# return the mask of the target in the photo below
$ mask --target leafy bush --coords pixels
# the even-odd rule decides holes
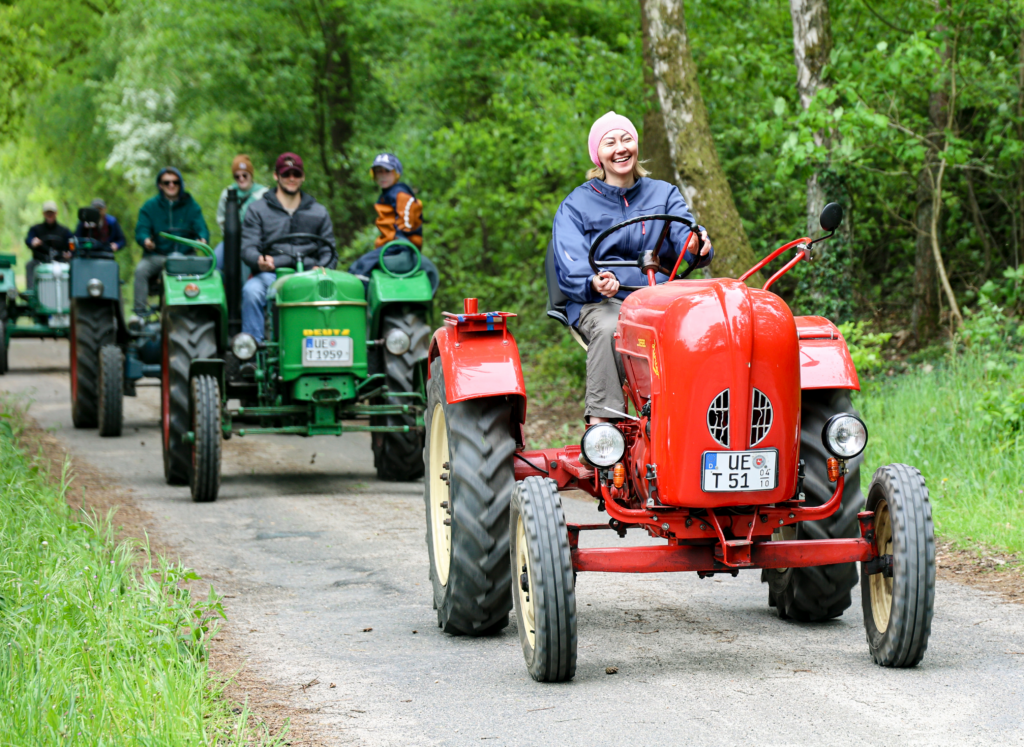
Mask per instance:
[[[863,375],[877,370],[885,365],[885,361],[882,357],[881,350],[889,341],[892,337],[892,333],[872,333],[867,330],[867,323],[862,321],[844,323],[837,327],[845,340],[855,366],[859,374]]]

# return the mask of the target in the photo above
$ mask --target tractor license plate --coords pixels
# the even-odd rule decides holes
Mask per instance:
[[[319,336],[304,338],[303,366],[351,365],[353,356],[353,342],[350,336]]]
[[[774,449],[747,451],[704,452],[702,456],[702,491],[707,492],[729,492],[773,490],[777,486],[778,479],[777,468],[778,452]]]

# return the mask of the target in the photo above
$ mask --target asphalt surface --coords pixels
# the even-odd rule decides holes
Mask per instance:
[[[160,535],[223,594],[233,642],[241,645],[249,672],[291,693],[289,704],[314,711],[325,744],[416,745],[993,744],[1024,744],[1024,608],[962,585],[939,581],[930,649],[916,670],[887,670],[872,664],[865,640],[858,588],[847,614],[827,624],[803,625],[777,619],[757,572],[700,581],[695,575],[580,574],[577,588],[580,645],[577,677],[570,684],[546,685],[533,682],[525,670],[514,619],[502,634],[486,639],[448,637],[438,630],[431,602],[421,483],[395,484],[376,482],[367,434],[350,434],[340,438],[254,437],[225,442],[222,495],[215,504],[192,504],[187,489],[166,486],[161,473],[158,388],[140,388],[138,398],[125,400],[125,436],[115,440],[71,427],[65,342],[19,340],[9,352],[13,370],[0,380],[0,389],[31,396],[31,416],[58,436],[70,450],[132,490],[139,505],[153,514]],[[599,521],[594,502],[568,498],[564,502],[569,521]],[[615,541],[614,534],[584,533],[584,545]]]

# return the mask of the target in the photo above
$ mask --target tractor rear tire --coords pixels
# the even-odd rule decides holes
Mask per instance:
[[[400,329],[409,336],[410,344],[408,351],[401,355],[395,355],[386,350],[382,350],[384,372],[388,389],[394,392],[412,392],[421,391],[425,378],[425,363],[427,359],[432,330],[420,315],[411,312],[401,316],[397,315],[385,316],[382,323],[382,334],[385,338],[392,329]],[[420,431],[411,430],[407,432],[380,432],[373,434],[373,449],[375,466],[379,480],[407,482],[421,478],[424,474],[424,462],[419,458],[424,446],[424,434]],[[392,415],[374,418],[374,424],[387,425],[404,425],[416,427],[416,415]],[[387,404],[411,405],[417,404],[412,397],[386,397],[382,401]]]
[[[763,570],[761,579],[769,584],[769,605],[776,607],[779,617],[804,622],[823,621],[841,616],[852,603],[851,593],[858,580],[857,563],[840,564],[780,570]],[[804,491],[808,507],[822,505],[831,498],[835,486],[828,480],[826,462],[829,456],[820,440],[824,424],[832,415],[842,412],[855,413],[848,390],[809,390],[802,393],[800,458],[805,461]],[[819,521],[798,523],[795,527],[795,536],[785,538],[798,540],[853,538],[860,536],[857,514],[864,507],[864,497],[861,491],[859,471],[863,458],[862,454],[848,461],[842,504],[831,517]]]
[[[502,396],[448,404],[441,360],[437,357],[431,367],[431,377],[427,384],[426,445],[423,454],[426,475],[424,489],[430,574],[439,628],[448,634],[481,636],[496,633],[507,626],[512,607],[509,544],[509,506],[515,483],[512,459],[516,447],[510,431],[511,406]]]
[[[191,428],[190,387],[190,364],[193,359],[215,357],[217,353],[216,323],[200,308],[164,307],[162,319],[161,416],[164,472],[167,483],[173,485],[189,485],[192,480],[192,445],[183,440]]]
[[[95,428],[98,424],[100,350],[106,345],[114,344],[116,339],[116,327],[113,304],[99,303],[85,299],[71,299],[70,355],[72,412],[73,425],[77,428]]]
[[[512,593],[519,635],[528,670],[533,679],[540,682],[564,682],[573,679],[576,669],[578,641],[574,573],[565,518],[556,483],[552,480],[534,476],[517,483],[511,499],[509,532],[510,538],[510,557],[514,589]]]
[[[935,593],[936,554],[931,506],[924,478],[916,468],[903,464],[892,464],[877,469],[869,489],[866,509],[875,513],[874,528],[880,554],[892,556],[892,577],[887,577],[882,573],[866,574],[862,563],[862,603],[867,639],[873,660],[882,667],[909,668],[919,664],[926,651],[932,622]]]
[[[124,355],[117,345],[105,345],[100,351],[99,384],[98,421],[99,436],[104,437],[118,437],[122,436],[123,420],[124,377]]]
[[[219,383],[213,376],[199,375],[191,380],[192,429],[194,436],[192,444],[192,461],[191,490],[193,502],[211,502],[217,499],[220,484],[221,464],[221,399]]]
[[[7,323],[5,318],[0,318],[0,375],[6,374],[8,367],[8,356],[6,340],[6,325]]]

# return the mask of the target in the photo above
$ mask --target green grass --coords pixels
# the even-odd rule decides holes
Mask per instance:
[[[1019,430],[1024,390],[1024,367],[1008,365],[1000,355],[970,352],[946,360],[930,371],[928,366],[877,384],[867,384],[855,402],[869,428],[869,442],[862,474],[862,486],[866,493],[875,468],[898,461],[918,467],[925,476],[930,494],[937,533],[962,545],[983,544],[1016,552],[1024,550],[1024,434]]]
[[[222,612],[216,595],[196,599],[184,586],[199,579],[192,571],[141,552],[134,543],[115,543],[111,522],[74,513],[64,501],[68,475],[57,484],[46,475],[45,461],[22,454],[17,448],[18,420],[0,408],[0,705],[0,745],[237,745],[271,741],[248,725],[249,713],[243,708],[236,714],[222,697],[222,683],[211,675],[204,655],[212,623]]]

